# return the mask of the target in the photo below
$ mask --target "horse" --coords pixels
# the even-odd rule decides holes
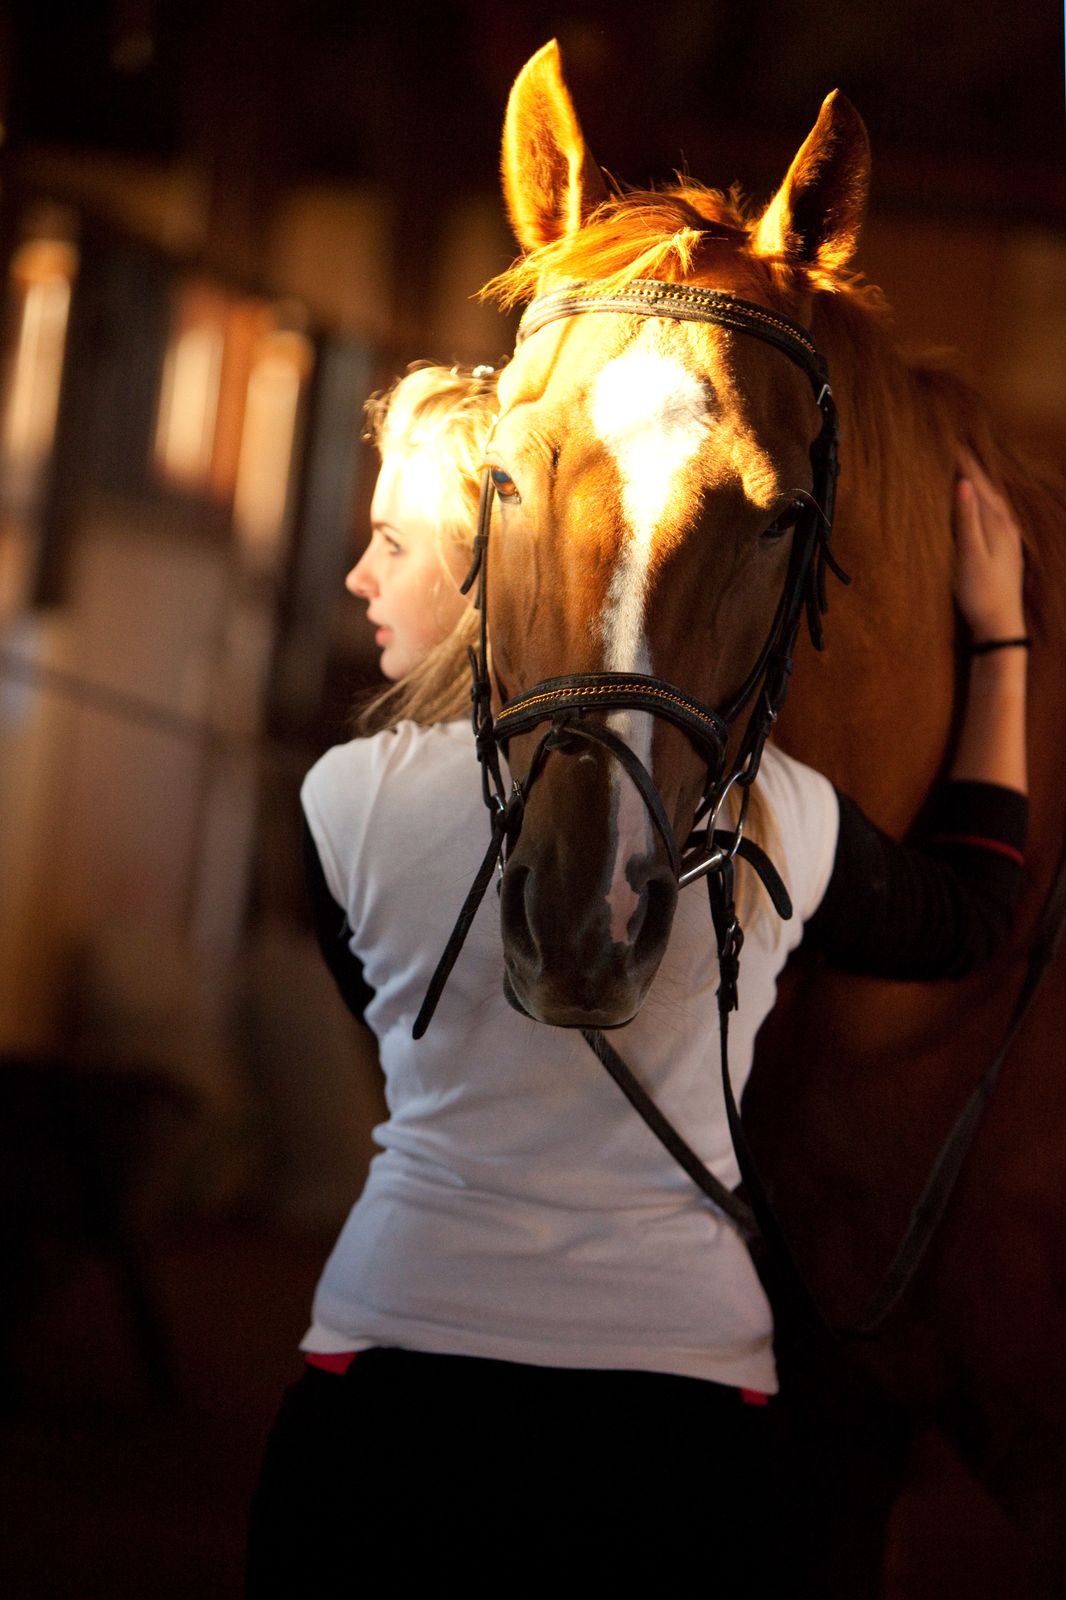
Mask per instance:
[[[1055,768],[1066,729],[1062,652],[1066,632],[1066,492],[1023,464],[1000,436],[981,402],[941,360],[906,356],[894,346],[885,299],[854,268],[869,182],[869,143],[860,117],[840,93],[830,94],[774,197],[762,209],[684,178],[656,191],[610,187],[586,146],[553,42],[527,62],[510,92],[503,137],[503,190],[522,257],[486,290],[507,305],[535,301],[512,360],[499,377],[500,411],[488,458],[501,511],[484,586],[495,706],[537,687],[551,714],[568,692],[587,713],[599,684],[631,691],[603,701],[603,716],[515,721],[507,757],[526,798],[500,889],[506,984],[516,1004],[542,1022],[598,1029],[626,1021],[641,1006],[665,950],[677,899],[679,852],[698,814],[712,746],[723,774],[742,777],[752,752],[742,716],[684,726],[684,708],[734,705],[779,626],[798,518],[813,514],[812,447],[827,432],[826,399],[802,344],[825,357],[839,421],[842,472],[831,547],[855,584],[835,594],[824,653],[798,646],[790,697],[769,707],[780,747],[822,771],[896,838],[913,825],[952,747],[962,676],[953,603],[951,509],[957,445],[965,444],[1011,501],[1024,527],[1032,652],[1030,734],[1033,770],[1027,884],[1011,948],[971,980],[918,986],[834,974],[799,958],[764,1033],[744,1109],[758,1164],[805,1276],[829,1320],[845,1321],[859,1309],[891,1255],[938,1146],[1004,1028],[1066,833],[1066,800]],[[909,1416],[934,1424],[1025,1536],[1037,1577],[1055,1594],[1066,1590],[1066,1184],[1066,1085],[1053,1046],[1066,1027],[1061,958],[1030,1012],[975,1141],[945,1221],[899,1306],[854,1358]],[[676,716],[653,716],[638,694],[653,682],[674,691]],[[733,303],[747,308],[738,323],[710,314]]]

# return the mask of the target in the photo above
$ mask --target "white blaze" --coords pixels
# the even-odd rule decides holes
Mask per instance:
[[[635,344],[600,370],[593,387],[590,412],[594,430],[617,464],[628,535],[613,575],[600,625],[605,647],[605,671],[650,673],[651,664],[645,629],[645,603],[656,532],[667,510],[678,476],[705,440],[709,428],[708,395],[705,385],[675,357]],[[622,943],[639,898],[626,878],[625,867],[631,858],[648,852],[650,825],[643,801],[632,782],[621,783],[617,768],[612,783],[618,845],[609,892],[612,939]],[[648,713],[618,712],[608,718],[609,725],[629,743],[646,767],[650,768],[653,721]]]

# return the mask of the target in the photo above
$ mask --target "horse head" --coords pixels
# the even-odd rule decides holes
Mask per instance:
[[[584,142],[553,42],[526,63],[510,94],[503,141],[504,190],[512,224],[526,255],[494,287],[512,300],[537,297],[500,384],[501,411],[487,455],[500,506],[486,588],[493,674],[501,703],[559,676],[638,675],[719,710],[736,701],[773,630],[789,568],[797,509],[812,492],[811,448],[823,422],[808,375],[760,332],[758,319],[803,333],[817,289],[845,269],[856,245],[867,190],[868,146],[861,120],[842,96],[831,94],[775,197],[760,215],[747,215],[738,202],[685,182],[661,192],[611,195]],[[629,706],[600,712],[583,705],[580,720],[523,728],[508,742],[511,773],[529,792],[501,886],[502,923],[509,994],[534,1018],[561,1025],[606,1026],[624,1023],[638,1011],[666,947],[678,893],[677,851],[610,739],[621,740],[650,774],[674,839],[684,844],[708,787],[708,750],[675,722]],[[568,286],[606,295],[648,282],[718,291],[747,305],[748,322],[737,326],[622,305],[570,304]],[[726,769],[743,735],[739,715],[721,738]],[[537,315],[546,295],[562,296],[562,314]]]

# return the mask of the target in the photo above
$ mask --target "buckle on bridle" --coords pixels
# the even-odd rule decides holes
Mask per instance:
[[[741,846],[750,800],[749,763],[732,773],[713,802],[706,826],[706,841],[712,842],[716,834],[723,806],[729,794],[736,784],[741,784],[741,804],[731,843],[728,848],[717,846],[704,858],[693,863],[679,874],[678,885],[681,889],[711,872],[719,871],[734,860]]]

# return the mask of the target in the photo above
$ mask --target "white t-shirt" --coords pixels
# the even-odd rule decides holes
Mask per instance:
[[[504,1000],[497,896],[490,886],[425,1038],[413,1041],[411,1024],[486,846],[488,830],[470,729],[460,722],[424,729],[405,722],[396,729],[329,750],[305,779],[302,801],[331,895],[346,912],[354,951],[374,992],[365,1017],[379,1040],[389,1116],[373,1135],[382,1148],[320,1279],[304,1349],[331,1353],[384,1345],[553,1366],[671,1372],[769,1392],[775,1389],[770,1310],[745,1247],[645,1126],[577,1033],[532,1022]],[[721,1094],[716,1004],[717,968],[706,890],[695,884],[681,894],[668,949],[640,1014],[610,1040],[670,1120],[725,1185],[739,1182]],[[839,807],[828,780],[769,747],[758,780],[776,818],[782,865],[796,913],[786,924],[768,907],[748,929],[741,962],[739,1011],[730,1022],[731,1068],[738,1099],[749,1072],[755,1033],[774,1002],[778,974],[826,890],[836,846]]]

